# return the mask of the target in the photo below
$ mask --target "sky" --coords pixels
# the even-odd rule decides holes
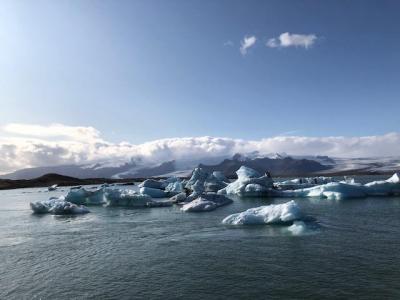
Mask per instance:
[[[375,140],[390,139],[386,147],[400,146],[393,143],[393,138],[398,139],[400,102],[400,38],[400,1],[280,1],[212,1],[208,0],[168,1],[39,1],[0,0],[0,152],[3,156],[3,172],[21,167],[80,161],[98,156],[86,153],[86,143],[96,144],[100,140],[108,145],[129,145],[136,148],[153,143],[159,145],[168,140],[198,141],[205,137],[213,137],[231,141],[258,142],[268,139],[276,143],[265,150],[347,156],[358,155],[391,155],[395,151],[390,148],[375,150],[361,149],[349,151],[343,144],[329,149],[315,147],[299,148],[297,142],[283,150],[275,140],[283,137],[323,143],[327,138],[350,141],[371,137]],[[82,149],[73,155],[63,145],[73,140]],[[91,132],[82,136],[63,134],[78,130]],[[34,145],[46,145],[45,149],[37,149]],[[101,157],[111,155],[108,149]]]

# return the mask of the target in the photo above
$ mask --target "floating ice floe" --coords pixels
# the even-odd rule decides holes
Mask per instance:
[[[368,195],[375,196],[383,196],[400,195],[400,178],[398,173],[395,173],[393,176],[386,180],[376,181],[375,181],[365,184],[365,186],[367,190]]]
[[[35,202],[30,204],[32,211],[37,214],[44,214],[48,213],[56,215],[68,215],[85,214],[91,212],[84,206],[79,206],[70,202],[65,201],[63,197],[58,198],[51,198],[48,200]]]
[[[302,235],[306,233],[307,231],[307,225],[302,221],[294,221],[292,225],[288,227],[288,230],[294,235]]]
[[[292,222],[296,220],[299,220],[302,216],[301,212],[297,204],[293,200],[286,203],[280,204],[273,204],[266,206],[262,206],[254,208],[251,208],[243,212],[230,215],[223,219],[222,223],[229,225],[245,225],[268,224],[276,224]]]
[[[375,181],[363,185],[354,181],[344,182],[333,182],[309,188],[290,190],[284,190],[282,191],[278,190],[274,191],[273,195],[279,197],[311,197],[324,198],[336,200],[351,198],[363,198],[369,196],[383,196],[400,195],[400,179],[397,173],[387,180]]]
[[[215,210],[216,208],[232,203],[233,201],[223,195],[219,195],[214,193],[207,193],[209,194],[204,194],[195,199],[188,203],[183,205],[181,209],[182,211],[189,212],[203,212]]]
[[[254,197],[269,196],[273,187],[273,180],[267,175],[263,175],[263,176],[256,171],[252,169],[245,166],[241,166],[236,172],[238,179],[235,181],[229,184],[224,188],[218,191],[219,194],[232,194],[237,195],[243,197]]]
[[[332,177],[326,177],[320,176],[320,177],[298,178],[288,180],[274,183],[274,186],[280,189],[286,190],[287,189],[295,189],[312,187],[317,185],[326,184],[334,181]]]

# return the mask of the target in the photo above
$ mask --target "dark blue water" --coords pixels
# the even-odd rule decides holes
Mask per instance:
[[[305,235],[295,236],[283,226],[252,226],[231,228],[221,224],[221,220],[229,214],[262,205],[285,202],[290,199],[235,199],[234,204],[206,213],[181,213],[178,207],[134,209],[91,207],[92,214],[77,217],[37,216],[30,213],[29,202],[46,199],[52,195],[59,195],[63,192],[39,193],[39,189],[0,191],[0,299],[232,299],[400,299],[400,198],[373,198],[337,201],[298,199],[296,201],[309,218],[310,228]]]

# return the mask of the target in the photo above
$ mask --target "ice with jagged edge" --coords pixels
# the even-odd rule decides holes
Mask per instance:
[[[233,214],[228,216],[222,220],[222,223],[228,225],[246,225],[269,224],[282,224],[295,221],[301,219],[302,215],[301,210],[294,200],[281,204],[274,204],[252,208],[240,213]]]
[[[332,177],[317,176],[319,177],[315,177],[297,178],[288,180],[277,182],[274,183],[275,186],[281,189],[295,189],[312,187],[317,185],[326,184],[334,181]]]
[[[77,205],[73,203],[66,201],[62,195],[61,197],[53,197],[47,200],[42,201],[32,202],[30,204],[32,211],[37,214],[44,214],[48,213],[56,215],[70,215],[85,214],[90,212],[85,206],[81,205]]]
[[[65,200],[72,203],[79,205],[102,205],[105,203],[104,188],[106,187],[101,187],[93,191],[86,190],[85,188],[73,189],[71,189],[65,197]]]
[[[184,191],[184,187],[180,179],[176,177],[170,177],[169,179],[163,180],[148,179],[144,181],[139,185],[140,189],[140,194],[149,196],[153,198],[164,198],[173,196],[183,192]]]
[[[229,184],[224,188],[218,191],[219,194],[232,194],[237,195],[243,197],[254,197],[269,196],[271,192],[273,185],[273,179],[266,175],[262,175],[254,170],[245,166],[241,166],[236,172],[238,179],[235,181]]]
[[[195,199],[187,203],[182,206],[181,210],[185,212],[203,212],[215,210],[216,208],[227,205],[233,202],[232,200],[228,198],[223,195],[221,195],[214,193],[208,193],[202,195]]]
[[[393,176],[386,180],[375,181],[365,184],[364,185],[353,181],[345,182],[333,182],[309,188],[300,189],[294,190],[274,191],[274,196],[287,197],[310,197],[323,198],[337,200],[352,198],[363,198],[369,196],[387,196],[400,195],[400,177],[397,172]]]

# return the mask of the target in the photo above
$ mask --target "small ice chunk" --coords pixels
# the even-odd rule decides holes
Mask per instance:
[[[302,235],[306,232],[307,228],[306,224],[302,221],[294,221],[292,225],[288,227],[288,230],[294,235]]]
[[[182,206],[181,210],[185,212],[203,212],[215,210],[218,207],[216,203],[212,201],[207,200],[201,197],[198,198]]]
[[[210,211],[222,206],[232,203],[233,201],[225,196],[214,193],[207,193],[209,194],[204,194],[192,201],[184,205],[181,209],[182,211],[189,212],[197,212]]]

